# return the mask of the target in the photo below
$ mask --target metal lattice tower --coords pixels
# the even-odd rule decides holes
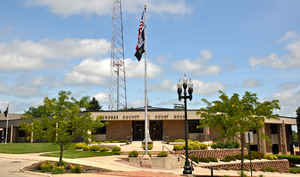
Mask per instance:
[[[124,49],[123,30],[122,9],[122,5],[121,0],[113,0],[112,24],[112,30],[111,53],[111,85],[109,99],[110,103],[109,108],[111,110],[127,109],[127,104],[126,81],[126,74],[124,56]]]

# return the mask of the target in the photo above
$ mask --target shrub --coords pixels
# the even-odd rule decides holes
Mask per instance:
[[[269,166],[267,166],[263,168],[262,171],[267,172],[275,172],[276,170],[277,169]]]
[[[131,151],[128,156],[129,157],[138,157],[138,152],[136,151]]]
[[[214,157],[208,157],[209,161],[212,162],[218,162],[218,160]]]
[[[52,170],[52,165],[47,161],[42,163],[39,165],[39,170],[43,171],[44,172],[51,172]]]
[[[56,162],[55,161],[55,166],[64,166],[64,167],[68,165],[68,163],[64,161],[60,162],[62,163]]]
[[[65,170],[64,166],[56,166],[52,169],[52,173],[55,174],[60,174],[65,172]]]
[[[107,147],[100,147],[100,150],[98,151],[103,152],[107,152],[111,150]]]
[[[153,144],[148,144],[148,150],[152,150],[153,146]],[[145,151],[145,144],[143,144],[143,148]]]
[[[188,144],[188,149],[191,150],[200,150],[200,145],[197,143],[192,142]]]
[[[288,160],[290,164],[300,164],[300,156],[298,155],[275,155],[279,158],[277,159],[287,159]]]
[[[176,139],[175,142],[185,142],[185,140],[183,139]]]
[[[245,157],[248,159],[250,159],[250,153],[251,155],[251,159],[262,159],[264,157],[264,153],[252,151],[247,153],[249,154]]]
[[[175,151],[179,151],[184,149],[185,145],[174,145],[173,150]]]
[[[289,171],[290,173],[294,173],[295,174],[300,173],[300,168],[290,168]]]
[[[113,141],[111,140],[105,140],[104,143],[111,143]]]
[[[204,144],[199,144],[200,149],[203,150],[208,149],[208,145]]]
[[[226,149],[239,148],[240,146],[240,144],[236,142],[224,142],[226,143],[220,142],[216,142],[218,143],[213,143],[211,146],[212,149],[217,149],[217,148],[221,149],[225,149],[228,148]]]
[[[118,146],[113,146],[112,148],[112,152],[120,152],[121,150],[122,149]]]
[[[128,140],[120,140],[120,143],[124,143],[128,144],[129,143]]]
[[[89,150],[92,151],[100,151],[103,149],[98,145],[91,145],[90,147],[89,145]]]
[[[76,149],[82,149],[88,145],[84,143],[77,143],[75,146]]]
[[[83,151],[89,151],[90,149],[90,147],[89,146],[85,146],[84,148],[83,146]]]
[[[218,162],[218,160],[216,158],[212,157],[203,158],[199,157],[201,158],[197,157],[193,156],[195,157],[192,157],[192,160],[196,162],[202,162],[206,163],[213,162]]]
[[[236,157],[234,156],[228,156],[224,157],[221,161],[226,162],[235,161],[236,159]]]
[[[82,166],[78,165],[73,165],[75,166],[72,166],[70,171],[72,172],[70,173],[82,173],[83,169],[82,170]]]
[[[115,155],[120,155],[122,153],[120,151],[116,151],[111,154]]]
[[[265,156],[264,154],[264,159],[273,160],[275,160],[279,158],[275,155],[271,154],[266,154]]]
[[[167,151],[163,151],[159,153],[158,152],[157,157],[167,157],[168,156],[168,152]]]

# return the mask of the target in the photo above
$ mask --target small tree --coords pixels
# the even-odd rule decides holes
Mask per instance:
[[[298,145],[300,148],[300,106],[299,106],[296,111],[297,117],[297,126],[298,140]]]
[[[87,112],[82,112],[82,108],[87,108],[89,104],[88,101],[88,97],[84,97],[78,101],[74,98],[71,97],[71,92],[61,91],[59,94],[58,98],[54,98],[50,99],[46,97],[43,104],[37,108],[30,108],[23,116],[24,121],[21,125],[26,132],[29,133],[33,132],[34,138],[37,139],[46,139],[50,142],[52,142],[59,145],[60,151],[59,163],[62,164],[63,153],[66,146],[78,137],[82,137],[86,142],[92,138],[93,138],[90,132],[95,130],[97,128],[105,125],[101,122],[101,117],[97,117],[95,120],[91,117],[91,113]]]
[[[102,106],[100,106],[98,101],[94,96],[91,101],[90,100],[89,104],[87,108],[87,111],[92,112],[97,112],[101,110],[102,108]]]
[[[229,140],[239,139],[241,144],[241,171],[243,171],[244,159],[244,154],[245,140],[243,135],[248,131],[253,130],[253,129],[258,130],[264,126],[265,119],[276,118],[277,116],[272,114],[274,109],[280,109],[278,100],[259,102],[255,93],[245,92],[244,96],[240,98],[240,96],[236,93],[229,97],[223,92],[219,91],[220,94],[219,99],[221,100],[210,102],[204,99],[203,100],[207,105],[207,107],[200,109],[199,115],[203,118],[200,122],[200,126],[208,126],[212,128],[218,132],[219,136],[218,138],[225,138]]]

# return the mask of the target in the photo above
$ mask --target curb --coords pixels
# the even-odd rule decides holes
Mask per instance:
[[[43,173],[28,171],[29,170],[24,170],[24,168],[21,168],[19,171],[23,173],[35,175],[45,176],[48,177],[54,177],[50,174]]]

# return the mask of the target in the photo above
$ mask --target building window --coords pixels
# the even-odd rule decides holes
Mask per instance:
[[[95,132],[92,134],[106,134],[106,126],[102,126],[104,127],[97,128]]]
[[[273,124],[271,124],[270,127],[271,134],[277,134],[278,132],[278,130],[277,125]]]
[[[18,133],[19,137],[25,137],[25,135],[26,135],[24,130],[19,130]]]
[[[203,128],[197,128],[197,127],[199,124],[199,120],[188,120],[188,127],[189,133],[203,133]]]

